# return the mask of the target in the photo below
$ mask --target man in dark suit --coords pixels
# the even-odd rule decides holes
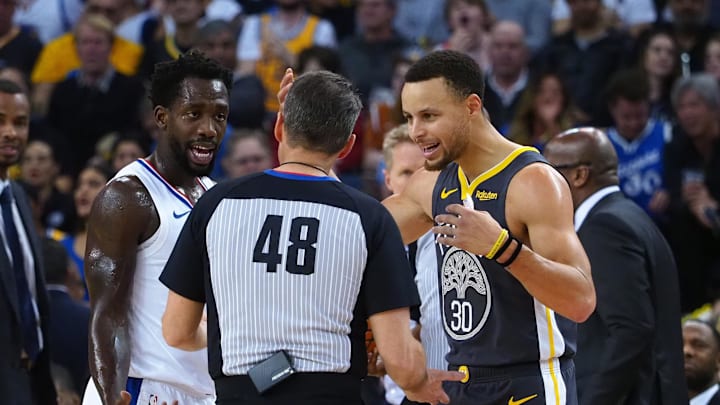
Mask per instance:
[[[0,218],[0,391],[3,404],[19,405],[34,404],[39,405],[56,404],[56,393],[52,382],[50,370],[50,357],[47,349],[48,333],[48,300],[43,277],[41,247],[35,231],[28,201],[22,188],[8,178],[8,168],[19,160],[24,147],[27,142],[30,111],[28,98],[16,84],[6,80],[0,80],[0,206],[2,214]]]
[[[685,360],[685,374],[691,405],[720,405],[720,396],[718,371],[720,370],[720,335],[713,325],[703,321],[692,319],[685,322],[682,327],[684,360]]]
[[[67,253],[62,244],[46,237],[42,242],[44,259],[45,274],[50,305],[51,324],[48,344],[51,350],[52,361],[65,368],[70,374],[73,380],[74,390],[79,394],[83,392],[90,376],[88,360],[88,335],[90,312],[89,307],[73,300],[70,294],[71,289],[78,285],[84,286],[76,269],[71,268]]]
[[[576,357],[578,398],[581,405],[590,404],[687,404],[688,398],[683,376],[682,342],[680,326],[680,308],[677,273],[672,254],[663,236],[642,209],[623,195],[618,186],[617,157],[610,141],[602,131],[594,128],[578,128],[559,134],[548,143],[544,152],[547,159],[567,180],[570,186],[575,210],[575,227],[590,260],[597,297],[597,308],[586,322],[578,325],[578,344]]]

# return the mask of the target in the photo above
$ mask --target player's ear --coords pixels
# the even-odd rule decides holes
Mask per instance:
[[[476,94],[472,93],[466,99],[466,106],[470,115],[485,115],[484,111],[482,99]]]
[[[345,145],[339,153],[337,158],[341,159],[345,157],[349,154],[353,147],[356,139],[356,135],[354,133],[349,136],[349,137]]]
[[[166,108],[162,106],[155,106],[154,111],[154,119],[156,124],[158,128],[165,129],[167,128],[168,112]]]

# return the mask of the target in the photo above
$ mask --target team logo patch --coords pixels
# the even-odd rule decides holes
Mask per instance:
[[[467,340],[475,336],[482,328],[486,322],[491,308],[491,292],[486,274],[477,256],[452,246],[444,255],[441,269],[442,285],[443,325],[449,336],[456,340]]]

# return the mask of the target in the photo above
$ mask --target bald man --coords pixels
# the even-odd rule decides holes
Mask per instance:
[[[523,27],[512,21],[500,21],[494,25],[490,35],[490,47],[489,52],[490,68],[486,78],[486,87],[484,99],[484,105],[490,116],[491,122],[501,133],[505,133],[515,113],[520,97],[528,82],[528,72],[529,50],[526,44],[526,36]]]
[[[590,260],[597,297],[596,309],[586,322],[578,325],[578,349],[576,357],[578,398],[581,405],[590,404],[688,404],[688,398],[683,375],[682,341],[677,273],[672,254],[665,240],[653,222],[641,208],[623,195],[618,186],[617,157],[610,141],[602,131],[594,128],[577,128],[558,134],[545,146],[544,157],[568,180],[575,209],[575,227]]]

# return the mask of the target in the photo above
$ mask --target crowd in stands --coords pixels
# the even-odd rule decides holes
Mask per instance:
[[[552,136],[571,127],[590,125],[606,128],[619,156],[621,189],[652,216],[670,242],[678,267],[683,312],[717,323],[720,307],[720,0],[110,0],[0,0],[0,77],[17,82],[31,97],[33,115],[28,146],[12,177],[22,181],[31,198],[38,232],[64,246],[66,260],[55,244],[46,243],[48,284],[68,293],[76,310],[63,311],[59,319],[86,317],[87,292],[83,284],[84,221],[100,188],[124,165],[151,152],[156,130],[145,87],[155,65],[196,47],[234,72],[228,128],[213,175],[218,182],[271,167],[276,160],[272,130],[278,107],[276,93],[287,66],[299,73],[322,69],[344,74],[358,87],[365,107],[356,126],[358,141],[352,153],[338,164],[336,171],[342,180],[379,198],[389,195],[383,180],[382,135],[404,121],[399,96],[405,70],[423,54],[444,48],[468,53],[486,72],[485,108],[494,126],[509,139],[541,149]],[[87,339],[86,329],[65,327],[53,331],[52,345],[61,345],[56,363],[70,374],[64,392],[78,391],[90,374],[76,363],[76,355],[63,357],[66,341]]]

